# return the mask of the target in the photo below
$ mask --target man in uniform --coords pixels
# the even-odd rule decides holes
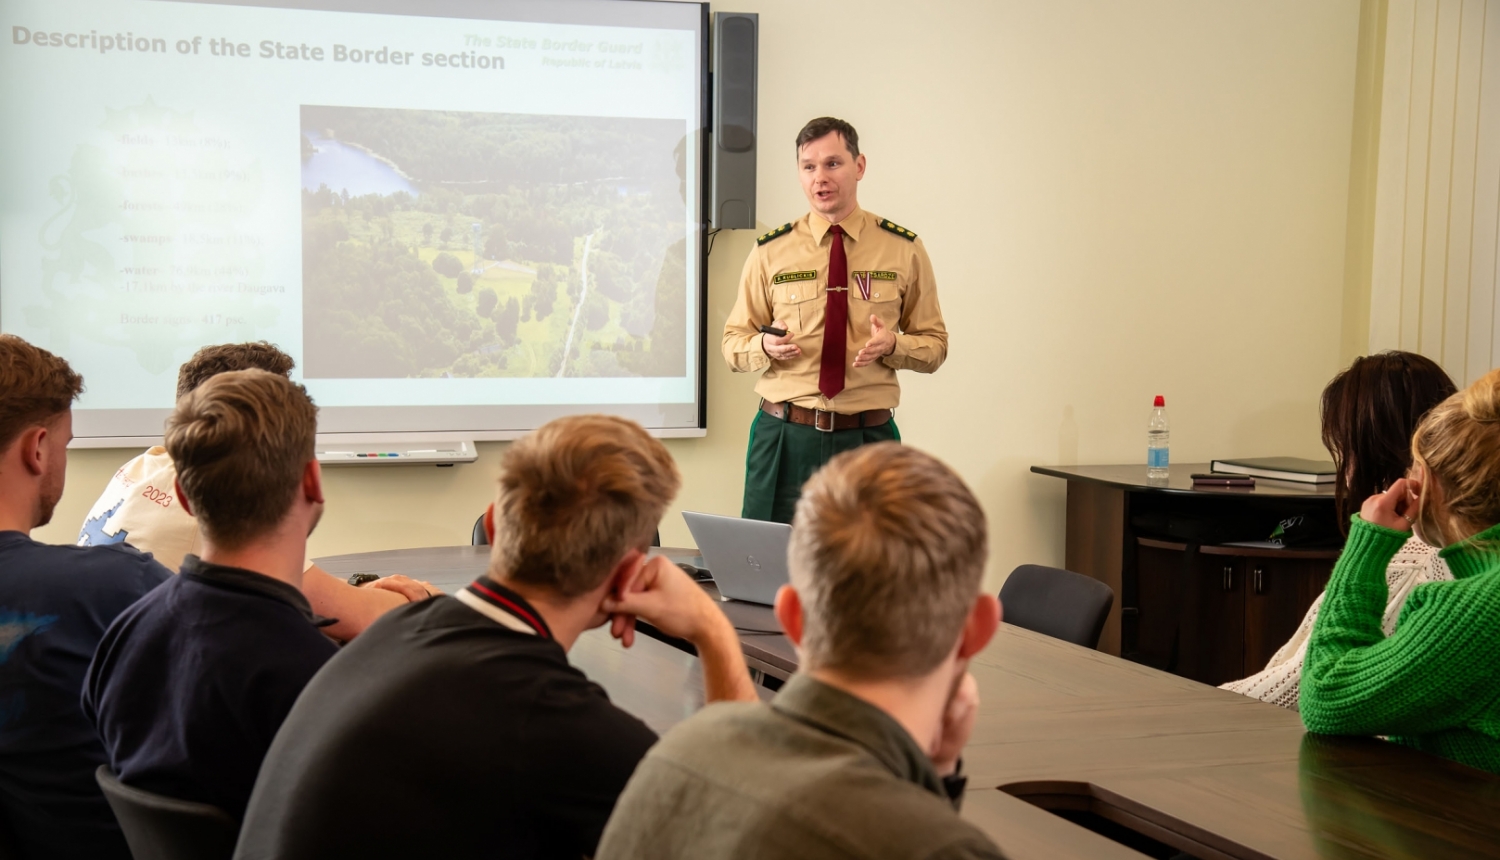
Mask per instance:
[[[897,369],[933,373],[945,360],[948,337],[940,310],[932,267],[924,247],[913,231],[860,209],[856,190],[867,166],[854,127],[842,120],[825,116],[809,122],[796,137],[798,169],[811,212],[760,237],[743,270],[736,306],[725,325],[722,351],[734,372],[764,371],[756,389],[763,400],[751,428],[742,517],[790,523],[802,484],[834,455],[861,445],[901,438],[892,416],[900,396]],[[761,332],[766,325],[787,332],[782,336]]]

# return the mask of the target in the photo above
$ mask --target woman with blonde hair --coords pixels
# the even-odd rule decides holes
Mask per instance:
[[[1409,477],[1368,498],[1352,521],[1349,538],[1334,571],[1308,645],[1301,689],[1301,714],[1308,730],[1326,734],[1379,735],[1491,772],[1500,773],[1500,555],[1500,370],[1495,370],[1433,409],[1420,424],[1412,440],[1413,467]],[[1428,544],[1446,547],[1439,553],[1455,580],[1420,585],[1411,592],[1394,631],[1388,638],[1380,626],[1387,599],[1385,566],[1414,532]]]
[[[1332,379],[1322,393],[1320,412],[1322,439],[1335,464],[1335,506],[1342,531],[1347,535],[1349,519],[1366,497],[1383,490],[1408,472],[1411,464],[1411,439],[1423,416],[1458,390],[1446,373],[1434,361],[1412,352],[1388,351],[1358,358]],[[1296,710],[1307,644],[1324,598],[1319,595],[1290,639],[1275,653],[1261,671],[1249,677],[1222,685],[1224,689]],[[1453,579],[1436,549],[1413,537],[1395,554],[1385,570],[1389,595],[1381,626],[1387,635],[1394,630],[1400,612],[1411,590],[1421,583]]]

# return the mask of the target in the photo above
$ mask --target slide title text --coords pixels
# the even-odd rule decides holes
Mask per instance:
[[[49,48],[80,49],[106,54],[123,52],[166,54],[175,49],[176,54],[232,58],[258,58],[267,60],[321,62],[400,66],[419,65],[428,67],[498,70],[505,69],[505,58],[500,55],[484,54],[474,51],[416,53],[387,45],[353,47],[335,43],[330,49],[302,42],[290,43],[267,39],[255,44],[219,37],[205,39],[201,35],[172,41],[158,37],[139,36],[132,31],[114,33],[43,31],[12,25],[12,44]]]

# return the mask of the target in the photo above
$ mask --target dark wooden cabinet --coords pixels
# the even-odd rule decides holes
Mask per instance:
[[[1293,634],[1314,601],[1325,589],[1338,555],[1337,549],[1270,558],[1252,557],[1244,559],[1246,568],[1245,655],[1241,677],[1260,671],[1275,653]]]
[[[1296,629],[1309,606],[1326,585],[1338,551],[1261,550],[1218,546],[1203,547],[1148,538],[1137,538],[1136,573],[1140,607],[1134,660],[1209,684],[1219,684],[1258,672]]]
[[[1332,524],[1332,488],[1264,481],[1251,490],[1193,488],[1189,475],[1210,470],[1208,464],[1174,465],[1166,482],[1147,481],[1144,466],[1033,467],[1033,472],[1067,480],[1065,562],[1068,569],[1096,577],[1113,588],[1117,597],[1098,649],[1207,683],[1222,683],[1259,671],[1294,631],[1309,606],[1325,586],[1339,551],[1335,548],[1311,550],[1229,547],[1222,543],[1264,539],[1279,520],[1301,516]]]

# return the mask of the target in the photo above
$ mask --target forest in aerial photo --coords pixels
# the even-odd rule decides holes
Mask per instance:
[[[308,378],[517,377],[672,377],[686,374],[687,311],[686,234],[682,178],[685,124],[679,120],[559,116],[317,106],[301,107],[304,371]]]

